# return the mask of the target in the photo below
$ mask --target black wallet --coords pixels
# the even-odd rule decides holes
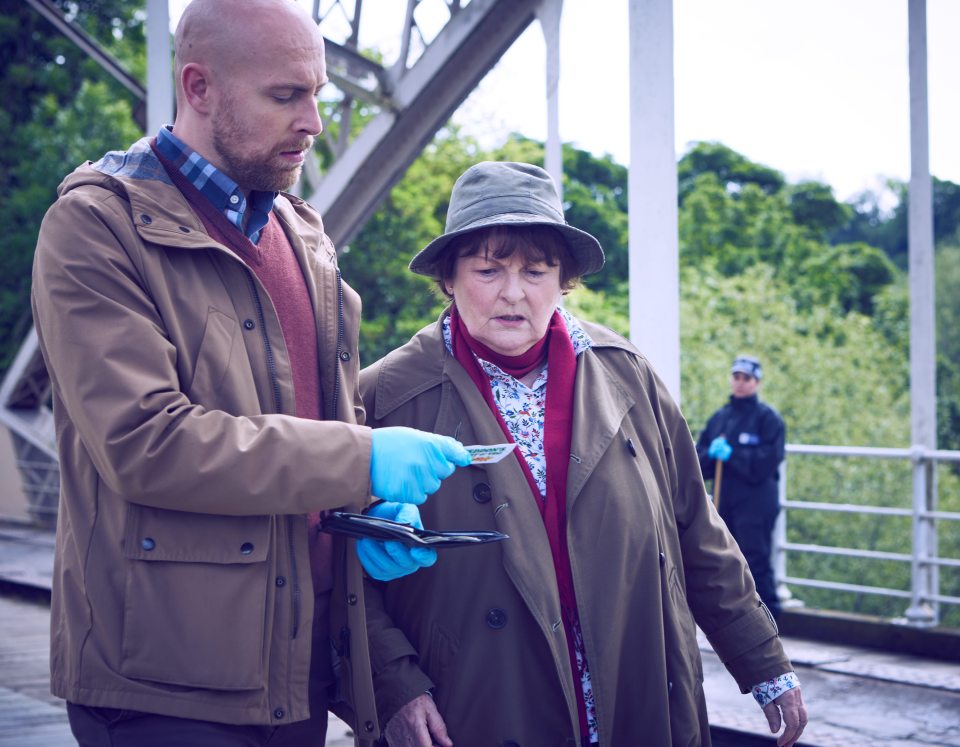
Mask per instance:
[[[510,538],[506,534],[495,531],[441,531],[415,528],[411,525],[366,515],[346,512],[332,511],[322,517],[320,525],[321,531],[361,538],[365,537],[380,540],[395,540],[409,546],[421,546],[439,548],[463,547],[499,541]]]

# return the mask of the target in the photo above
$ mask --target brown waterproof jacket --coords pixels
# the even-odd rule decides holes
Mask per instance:
[[[772,619],[759,599],[744,560],[706,496],[692,437],[678,408],[644,358],[629,343],[603,327],[583,323],[595,346],[578,356],[571,459],[567,483],[567,541],[603,747],[710,744],[695,623],[703,629],[743,692],[762,680],[790,671]],[[580,744],[575,696],[550,549],[544,525],[517,461],[512,457],[493,465],[457,470],[421,508],[424,526],[435,529],[495,529],[510,535],[507,541],[479,547],[441,550],[436,564],[404,579],[367,588],[368,627],[378,706],[383,724],[399,707],[430,688],[455,744],[463,746],[573,747]],[[361,373],[361,386],[370,425],[407,425],[454,436],[466,444],[503,442],[505,437],[470,377],[447,351],[437,323],[418,333],[410,342]],[[744,697],[744,707],[764,719],[751,698]]]
[[[51,381],[61,477],[51,623],[52,691],[75,703],[242,724],[284,724],[306,718],[313,600],[305,513],[347,505],[357,510],[369,503],[370,430],[364,426],[357,387],[360,298],[340,278],[335,252],[316,211],[294,196],[279,195],[274,208],[301,265],[316,313],[325,421],[296,419],[290,362],[276,312],[263,286],[237,255],[211,239],[143,140],[126,151],[80,167],[65,180],[41,227],[34,266],[32,310]],[[364,733],[377,734],[362,613],[362,572],[352,547],[336,545],[332,632],[343,681]]]

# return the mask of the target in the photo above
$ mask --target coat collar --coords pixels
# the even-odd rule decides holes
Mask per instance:
[[[621,383],[622,377],[609,366],[608,351],[640,355],[629,342],[602,326],[580,321],[595,345],[578,357],[574,410],[574,429],[568,487],[568,510],[619,430],[623,418],[636,402],[636,395]],[[379,421],[421,393],[448,382],[456,389],[468,412],[477,413],[487,409],[482,397],[462,367],[448,352],[442,338],[442,314],[439,320],[418,332],[407,344],[386,356],[382,363],[377,380],[373,418]],[[477,435],[492,443],[502,442],[503,436],[491,412],[489,418],[473,418]],[[483,428],[482,423],[489,423],[489,428]]]

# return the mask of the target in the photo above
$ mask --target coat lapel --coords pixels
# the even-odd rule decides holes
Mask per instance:
[[[567,515],[571,515],[573,505],[594,469],[619,431],[623,419],[636,402],[635,396],[620,385],[618,377],[609,372],[597,356],[588,350],[579,356],[574,398],[573,437],[571,447],[571,459],[567,481]]]

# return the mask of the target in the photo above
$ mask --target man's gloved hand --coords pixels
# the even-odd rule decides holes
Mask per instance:
[[[724,462],[730,458],[733,450],[727,439],[723,436],[717,436],[710,444],[708,451],[708,457]]]
[[[356,550],[361,563],[369,576],[380,581],[390,581],[417,571],[419,568],[433,565],[437,559],[436,549],[422,547],[409,547],[398,541],[384,541],[367,538],[362,538],[356,541]],[[382,502],[374,505],[366,511],[368,515],[412,525],[417,528],[422,528],[421,518],[417,506],[408,503]]]
[[[421,504],[440,487],[441,481],[452,474],[456,467],[470,465],[471,457],[462,444],[452,438],[405,427],[388,427],[373,430],[371,461],[370,467],[372,494],[384,500],[404,503]]]

